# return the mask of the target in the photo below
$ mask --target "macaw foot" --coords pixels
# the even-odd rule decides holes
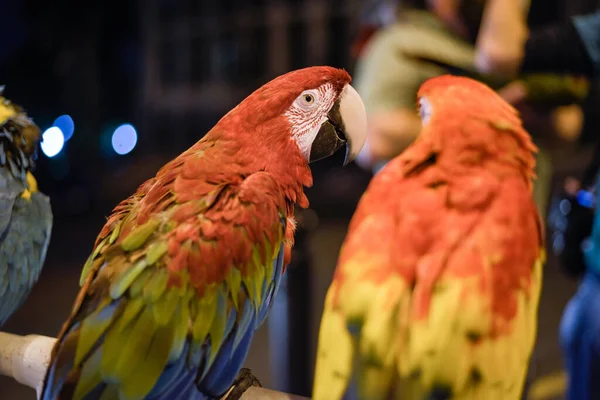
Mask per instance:
[[[242,368],[232,386],[232,388],[226,396],[225,400],[240,400],[243,394],[252,386],[262,387],[262,385],[256,376],[252,373],[250,369],[246,368]]]

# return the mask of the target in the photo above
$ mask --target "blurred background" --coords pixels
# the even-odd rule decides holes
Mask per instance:
[[[51,198],[54,215],[53,235],[42,277],[25,304],[2,329],[10,333],[56,335],[67,316],[78,289],[79,274],[95,238],[113,207],[169,160],[201,138],[221,116],[252,91],[275,76],[296,68],[325,64],[353,70],[372,34],[401,14],[390,1],[328,0],[105,0],[100,2],[21,0],[1,0],[0,84],[6,84],[4,95],[25,108],[45,133],[35,172],[41,190]],[[287,281],[269,318],[254,341],[247,363],[265,386],[309,397],[322,302],[334,269],[337,254],[357,202],[372,176],[371,169],[352,165],[341,169],[342,153],[333,158],[313,165],[315,184],[308,192],[312,207],[300,214],[301,227]],[[580,177],[589,166],[597,140],[594,105],[599,93],[593,81],[583,98],[555,107],[536,108],[533,119],[544,133],[542,141],[552,163],[547,200],[560,199],[566,176]],[[560,399],[564,380],[557,328],[565,305],[576,289],[577,280],[562,273],[554,253],[549,252],[541,301],[538,341],[532,362],[530,385],[542,387],[533,398]],[[570,16],[595,10],[598,0],[532,0],[528,20],[530,28],[565,20]],[[34,391],[0,377],[0,400],[34,399]]]

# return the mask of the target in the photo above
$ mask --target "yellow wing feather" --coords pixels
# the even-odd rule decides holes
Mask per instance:
[[[336,274],[327,294],[320,330],[313,394],[313,400],[341,400],[347,390],[356,391],[359,399],[388,399],[391,394],[402,400],[423,399],[435,388],[446,390],[457,400],[519,400],[536,336],[537,314],[545,252],[540,247],[538,259],[531,268],[530,282],[522,282],[522,288],[517,290],[516,314],[505,332],[494,334],[491,307],[494,290],[481,290],[482,283],[492,278],[492,271],[503,266],[499,257],[481,250],[476,255],[483,263],[482,272],[456,277],[457,271],[442,272],[433,283],[427,317],[415,318],[418,300],[416,291],[422,283],[418,277],[410,278],[410,274],[401,274],[399,261],[408,257],[397,250],[399,245],[406,238],[395,236],[397,221],[383,213],[375,212],[362,217],[352,225],[341,252]],[[432,256],[434,262],[447,263],[447,255]],[[474,235],[468,246],[490,238]],[[461,256],[452,260],[455,269]],[[412,268],[417,271],[421,268],[418,261]],[[460,235],[459,245],[467,239]]]

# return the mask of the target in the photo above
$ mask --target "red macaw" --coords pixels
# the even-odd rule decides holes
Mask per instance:
[[[320,329],[313,400],[338,400],[353,383],[360,399],[444,399],[519,400],[536,336],[538,301],[541,287],[542,267],[545,258],[543,230],[532,196],[536,149],[515,110],[488,87],[471,79],[446,75],[427,80],[418,91],[419,105],[423,126],[419,137],[406,151],[393,160],[374,178],[360,202],[351,222],[327,296]]]
[[[290,257],[294,230],[293,206],[308,207],[303,187],[313,184],[308,163],[329,156],[346,144],[346,162],[352,160],[363,145],[366,134],[366,116],[361,98],[350,84],[351,77],[343,70],[327,67],[313,67],[287,73],[262,86],[229,112],[196,144],[162,168],[157,175],[140,186],[136,193],[117,206],[99,235],[81,276],[82,287],[70,317],[60,333],[46,378],[42,396],[44,400],[65,399],[218,399],[230,389],[242,367],[255,331],[266,316]]]

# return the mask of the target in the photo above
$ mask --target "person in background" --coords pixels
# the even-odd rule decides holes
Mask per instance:
[[[482,0],[407,0],[394,2],[389,0],[380,4],[380,14],[388,14],[387,18],[380,17],[371,19],[379,21],[380,28],[376,30],[377,23],[371,23],[360,43],[360,52],[354,74],[357,89],[364,101],[369,120],[369,135],[363,150],[356,161],[361,167],[376,172],[389,160],[402,152],[420,134],[421,122],[415,110],[415,100],[418,87],[427,79],[447,73],[465,75],[482,81],[498,91],[506,100],[514,104],[523,100],[519,89],[507,84],[511,81],[499,74],[481,74],[476,68],[476,54],[474,45],[477,39],[486,1]],[[541,150],[538,154],[536,171],[538,179],[534,188],[534,195],[539,208],[545,214],[552,171],[551,160],[544,150],[543,142],[555,128],[551,123],[548,112],[537,113],[533,111],[525,113],[530,117],[528,130],[533,133],[537,132],[534,138]],[[532,78],[528,82],[539,94],[538,99],[545,100],[551,96],[556,84],[570,83],[561,78],[554,79],[550,85],[547,79]],[[521,4],[523,17],[529,5]]]
[[[596,202],[600,186],[596,183],[595,187],[591,187],[588,193],[592,198],[589,205],[589,217],[592,217],[595,209],[596,215],[587,221],[594,224],[591,233],[585,242],[582,249],[585,269],[576,293],[570,300],[564,310],[559,330],[560,342],[562,348],[564,363],[568,378],[565,396],[567,399],[588,400],[600,399],[600,217]]]
[[[415,139],[420,132],[421,122],[415,110],[416,93],[420,85],[427,79],[447,73],[454,69],[471,69],[475,60],[473,46],[467,41],[479,27],[469,25],[460,12],[459,2],[455,0],[406,0],[401,2],[384,1],[375,12],[382,28],[373,34],[364,47],[355,68],[355,81],[369,115],[370,132],[367,143],[356,162],[364,168],[378,169],[386,162],[397,155]],[[463,4],[472,1],[475,6],[477,0],[466,0]]]
[[[522,0],[489,0],[485,13],[480,34],[477,41],[475,65],[481,73],[501,75],[508,78],[514,78],[521,74],[547,72],[580,75],[595,80],[595,87],[599,88],[600,76],[600,10],[570,18],[565,22],[559,23],[529,32],[524,21],[525,17],[521,4]],[[600,146],[596,146],[591,165],[584,174],[582,181],[591,185],[600,164]],[[517,79],[508,90],[514,101],[529,96],[522,82]],[[569,125],[569,118],[562,118],[563,125]],[[580,184],[573,185],[571,180],[569,186],[579,188]],[[593,104],[594,114],[598,104]]]
[[[597,77],[600,73],[600,10],[584,15],[575,16],[566,22],[546,27],[530,33],[527,28],[521,0],[489,0],[484,16],[481,32],[477,40],[475,65],[481,73],[500,74],[509,77],[515,77],[519,74],[530,72],[552,72],[584,75],[590,78]]]

